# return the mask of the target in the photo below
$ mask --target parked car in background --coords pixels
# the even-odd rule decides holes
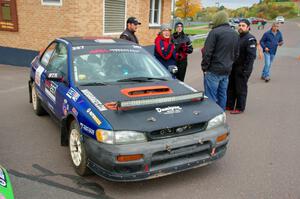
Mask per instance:
[[[39,55],[32,60],[29,81],[29,96],[36,114],[41,115],[46,111],[59,123],[61,135],[61,145],[69,147],[71,161],[76,172],[82,176],[88,174],[90,170],[107,179],[115,181],[134,181],[150,179],[210,164],[224,156],[229,142],[229,129],[224,111],[216,104],[205,96],[202,91],[198,91],[190,86],[172,77],[173,70],[168,71],[150,54],[140,46],[126,40],[98,37],[71,37],[56,39]]]
[[[229,24],[232,29],[236,29],[238,27],[238,23],[236,23],[231,19],[229,19]],[[211,28],[213,27],[213,23],[211,22],[210,21],[208,27]]]
[[[282,23],[282,25],[285,21],[284,17],[282,16],[277,16],[275,20],[276,20],[277,23]]]
[[[268,22],[264,19],[260,18],[252,18],[251,21],[252,24],[258,24],[260,22],[264,25]]]

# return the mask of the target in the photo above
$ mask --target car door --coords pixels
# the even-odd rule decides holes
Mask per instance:
[[[61,75],[62,79],[57,81],[45,80],[45,93],[48,99],[49,104],[48,105],[51,110],[55,115],[58,119],[60,119],[65,115],[68,110],[68,100],[65,96],[69,89],[68,70],[68,50],[67,45],[61,42],[57,42],[56,48],[47,66],[46,67],[46,72],[51,73],[57,73]]]

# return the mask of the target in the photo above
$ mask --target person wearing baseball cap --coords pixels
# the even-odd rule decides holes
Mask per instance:
[[[133,42],[137,44],[139,44],[138,38],[136,37],[135,33],[137,30],[138,25],[142,25],[141,24],[135,17],[129,17],[127,20],[127,27],[124,31],[120,36],[121,39],[123,39]]]
[[[238,31],[240,35],[239,50],[239,56],[237,60],[233,64],[232,70],[229,79],[229,83],[227,93],[227,101],[226,110],[229,110],[231,114],[239,114],[244,112],[246,104],[247,92],[248,88],[247,83],[250,76],[252,72],[254,62],[256,58],[257,44],[257,40],[253,35],[249,33],[250,29],[250,23],[247,19],[243,19],[239,21]]]

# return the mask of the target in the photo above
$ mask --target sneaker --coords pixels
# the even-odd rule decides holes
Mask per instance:
[[[230,114],[240,114],[244,112],[240,110],[238,110],[236,109],[236,110],[231,111]]]
[[[265,79],[265,82],[269,82],[270,80],[269,76],[268,78],[267,76]]]
[[[233,108],[227,107],[224,109],[227,111],[233,111]]]

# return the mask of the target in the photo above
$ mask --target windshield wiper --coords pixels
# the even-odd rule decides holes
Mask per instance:
[[[168,80],[163,78],[147,77],[131,77],[133,78],[128,78],[117,80],[117,82],[149,82],[153,80],[167,81]]]
[[[89,82],[91,83],[80,84],[80,86],[103,86],[108,84],[101,82]]]

